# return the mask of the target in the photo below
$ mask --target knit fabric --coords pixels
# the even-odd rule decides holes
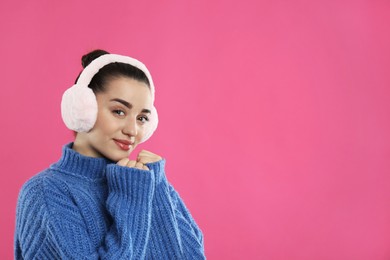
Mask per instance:
[[[72,143],[64,146],[60,160],[25,183],[20,192],[18,200],[15,236],[15,259],[164,259],[205,259],[202,233],[178,194],[166,178],[164,170],[165,160],[147,164],[149,171],[120,166],[104,158],[94,158],[83,156],[72,149]]]

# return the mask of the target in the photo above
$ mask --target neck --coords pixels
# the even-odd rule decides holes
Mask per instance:
[[[72,149],[79,153],[79,154],[90,157],[98,158],[105,157],[97,151],[92,147],[90,145],[87,141],[86,138],[85,133],[77,133],[77,134],[74,141]]]

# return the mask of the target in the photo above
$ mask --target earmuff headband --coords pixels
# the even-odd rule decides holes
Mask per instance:
[[[141,62],[131,57],[114,54],[105,54],[95,59],[88,65],[84,69],[81,73],[75,85],[65,91],[62,98],[61,107],[61,112],[64,123],[68,128],[77,132],[87,132],[92,129],[97,119],[98,109],[96,97],[91,88],[88,87],[94,75],[98,73],[101,68],[111,63],[119,62],[131,65],[139,69],[144,72],[148,79],[152,96],[152,100],[154,101],[155,90],[152,78],[146,66]],[[153,133],[157,127],[158,123],[158,116],[157,111],[153,105],[149,120],[149,124],[146,126],[144,136],[141,142],[146,141]]]
[[[84,86],[88,86],[95,74],[97,74],[101,68],[111,63],[119,62],[131,65],[139,69],[144,72],[147,77],[149,81],[153,99],[154,101],[154,96],[155,90],[152,78],[150,73],[145,65],[141,62],[133,58],[116,54],[105,54],[93,60],[90,64],[86,66],[80,75],[76,83]]]

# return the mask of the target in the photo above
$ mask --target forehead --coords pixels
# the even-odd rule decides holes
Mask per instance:
[[[134,106],[138,106],[140,107],[147,108],[152,106],[152,97],[151,92],[149,86],[145,83],[131,78],[123,77],[115,78],[110,80],[105,87],[105,91],[97,94],[97,99],[108,101],[114,98],[122,99],[130,103]]]

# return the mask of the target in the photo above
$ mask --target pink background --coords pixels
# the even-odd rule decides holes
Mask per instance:
[[[0,2],[1,143],[0,154],[3,178],[0,184],[0,259],[12,259],[15,209],[18,191],[26,180],[58,159],[63,144],[72,141],[72,134],[63,124],[60,115],[60,102],[63,91],[70,87],[81,69],[80,56],[95,48],[102,48],[112,52],[134,56],[147,64],[155,80],[161,125],[153,137],[144,147],[167,158],[167,176],[182,196],[204,233],[206,254],[209,259],[301,259],[363,260],[390,259],[390,101],[390,1],[360,1],[258,1],[111,1],[109,5],[92,1],[9,1]]]

